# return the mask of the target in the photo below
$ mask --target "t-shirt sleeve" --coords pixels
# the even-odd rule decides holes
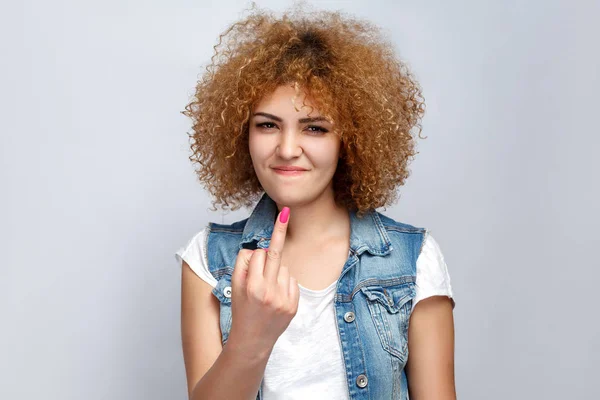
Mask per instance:
[[[449,297],[452,301],[452,307],[455,308],[455,303],[449,272],[439,245],[430,233],[426,230],[426,237],[420,254],[417,260],[416,293],[416,297],[413,301],[413,308],[420,300],[437,295],[444,295]]]
[[[205,260],[206,260],[206,250],[205,246],[206,240],[206,236],[208,232],[207,228],[204,228],[190,239],[185,245],[175,252],[175,257],[179,267],[182,267],[182,261],[185,261],[190,267],[195,274],[213,287],[216,287],[217,281],[210,272]]]

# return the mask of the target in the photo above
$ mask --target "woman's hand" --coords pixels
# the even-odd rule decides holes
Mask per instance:
[[[240,346],[246,350],[260,354],[270,354],[275,343],[279,337],[285,330],[297,312],[299,297],[299,290],[296,278],[290,277],[288,267],[281,265],[281,257],[285,240],[289,215],[289,207],[284,207],[276,220],[268,251],[261,249],[252,250],[244,249],[240,250],[237,256],[231,280],[232,292],[231,300],[232,316],[232,323],[230,335],[228,341],[234,341],[236,347]]]

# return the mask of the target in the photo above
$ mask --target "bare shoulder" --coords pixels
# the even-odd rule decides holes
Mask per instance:
[[[212,293],[212,287],[196,275],[185,261],[182,262],[181,297],[181,328],[182,346],[189,394],[196,384],[212,366],[218,357],[222,350],[221,335],[219,321],[219,301]]]

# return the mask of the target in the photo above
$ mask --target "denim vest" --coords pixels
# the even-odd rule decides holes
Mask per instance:
[[[412,301],[415,296],[416,264],[424,239],[425,229],[397,222],[373,210],[359,219],[353,211],[349,211],[351,227],[349,255],[338,278],[334,300],[336,320],[345,368],[349,399],[408,399],[407,379],[404,368],[408,357],[408,327],[412,306]],[[255,207],[249,218],[226,225],[209,222],[206,238],[206,261],[210,271],[218,283],[212,292],[220,300],[220,324],[223,345],[227,342],[231,326],[231,277],[237,254],[240,249],[268,248],[278,210],[275,202],[265,193]],[[262,400],[262,382],[256,399]]]

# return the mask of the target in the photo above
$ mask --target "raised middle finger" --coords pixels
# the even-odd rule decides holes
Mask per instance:
[[[274,283],[276,282],[279,271],[284,244],[289,220],[290,210],[288,207],[284,207],[280,213],[275,223],[267,255],[267,258],[264,270],[264,276],[266,280]]]

